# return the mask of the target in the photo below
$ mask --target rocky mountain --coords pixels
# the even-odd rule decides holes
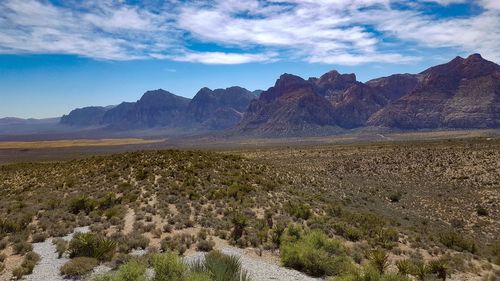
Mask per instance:
[[[157,127],[176,126],[182,115],[189,103],[189,99],[175,95],[167,91],[160,89],[156,90],[148,91],[136,102],[132,104],[123,103],[118,107],[107,112],[107,115],[103,122],[107,120],[113,120],[109,125],[114,128],[124,128],[128,129],[133,128],[150,128]],[[122,118],[116,118],[117,116]]]
[[[500,66],[484,59],[478,53],[465,58],[458,57],[447,63],[432,67],[418,74],[397,74],[364,82],[357,81],[355,74],[342,74],[334,70],[316,78],[305,79],[291,74],[282,74],[273,86],[264,92],[259,90],[252,92],[240,87],[212,90],[208,88],[201,88],[192,100],[162,90],[148,91],[136,102],[125,102],[112,108],[90,107],[74,110],[61,118],[61,123],[74,126],[92,126],[99,125],[119,130],[124,130],[161,127],[195,132],[218,131],[229,129],[236,134],[260,134],[277,136],[326,134],[340,130],[370,126],[412,130],[417,129],[462,128],[500,128]]]
[[[334,110],[332,105],[326,98],[316,94],[312,83],[301,78],[290,74],[283,74],[276,82],[274,86],[261,93],[259,99],[252,101],[242,120],[236,129],[243,133],[257,133],[277,135],[293,135],[300,133],[312,132],[326,126],[334,126],[335,124],[333,117]]]
[[[406,129],[465,128],[487,128],[500,126],[500,66],[484,59],[478,53],[465,58],[457,57],[448,63],[429,68],[418,75],[419,82],[413,90],[374,114],[368,121],[367,125]]]
[[[97,126],[101,124],[101,121],[104,115],[111,107],[90,106],[90,107],[79,108],[73,110],[67,115],[63,115],[60,120],[61,124],[73,126],[82,126],[80,127],[89,126]]]
[[[161,89],[146,92],[137,102],[124,102],[114,107],[87,107],[73,110],[69,114],[62,117],[60,123],[76,127],[100,126],[116,130],[142,129],[160,127],[202,131],[209,130],[220,130],[235,126],[240,120],[251,101],[256,98],[255,94],[241,87],[232,87],[225,89],[211,90],[203,87],[192,100],[187,98],[181,97]]]
[[[286,134],[291,131],[295,134],[301,130],[306,134],[310,134],[310,129],[328,130],[333,126],[346,129],[368,126],[377,126],[402,129],[469,128],[479,128],[500,127],[499,79],[500,74],[498,65],[483,59],[480,55],[474,54],[465,59],[458,57],[448,63],[430,68],[418,74],[398,74],[371,80],[365,83],[357,81],[355,74],[341,74],[336,71],[331,71],[318,78],[310,78],[306,81],[298,77],[286,74],[279,78],[275,86],[262,93],[257,101],[253,101],[238,127],[239,132],[273,132]]]
[[[189,103],[186,112],[187,118],[194,124],[199,124],[203,127],[209,129],[223,129],[235,126],[240,120],[242,115],[246,110],[252,100],[256,98],[256,95],[246,89],[239,87],[232,87],[224,89],[218,89],[212,90],[205,87],[198,92]]]

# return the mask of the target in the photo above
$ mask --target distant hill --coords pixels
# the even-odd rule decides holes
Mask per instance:
[[[235,135],[303,136],[325,134],[347,129],[370,127],[411,130],[427,129],[466,128],[500,128],[500,66],[484,59],[478,53],[465,58],[458,57],[447,63],[432,67],[418,74],[397,74],[371,80],[365,83],[356,80],[356,74],[342,74],[333,70],[317,78],[306,79],[290,74],[281,75],[274,86],[265,91],[257,90],[252,92],[240,87],[217,89],[202,88],[192,99],[183,98],[161,89],[147,92],[136,102],[125,102],[113,107],[90,107],[74,110],[61,118],[61,124],[80,127],[97,126],[120,131],[140,129],[170,128],[179,131],[201,132],[226,130]]]
[[[220,130],[233,127],[238,123],[251,101],[257,97],[254,93],[240,87],[232,87],[225,89],[215,89],[203,88],[191,99],[178,96],[162,89],[145,92],[137,102],[124,102],[116,106],[104,107],[91,106],[74,110],[61,118],[61,124],[78,127],[101,126],[113,130],[123,131],[139,129],[170,128],[200,131]]]
[[[101,121],[104,115],[109,109],[113,108],[112,106],[108,107],[92,106],[81,108],[72,110],[68,115],[63,115],[61,118],[60,123],[65,125],[76,126],[97,126],[101,124]]]

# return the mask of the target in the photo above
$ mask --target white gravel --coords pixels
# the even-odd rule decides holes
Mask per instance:
[[[253,281],[320,281],[324,279],[310,277],[298,271],[282,267],[258,258],[246,255],[242,249],[227,246],[220,249],[223,253],[236,256],[240,258],[242,266],[249,274]],[[31,281],[68,281],[59,274],[61,266],[70,260],[66,256],[59,259],[57,254],[55,245],[52,244],[52,239],[47,239],[46,241],[33,244],[33,251],[40,255],[41,259],[34,269],[33,273],[25,277],[24,280]],[[197,252],[184,258],[186,262],[191,263],[197,260],[204,258],[205,252]],[[75,229],[73,233],[62,238],[67,241],[71,240],[75,233],[79,232],[84,233],[89,231],[89,227],[81,227]],[[109,271],[111,268],[104,266],[97,266],[91,276]],[[139,255],[144,254],[144,251],[138,251],[134,254]]]
[[[243,250],[233,247],[223,247],[221,250],[222,253],[239,257],[242,264],[242,268],[248,272],[253,281],[319,281],[324,279],[310,277],[298,271],[282,267],[277,265],[260,259],[256,257],[252,257],[244,254]],[[201,252],[196,252],[196,253],[185,258],[185,261],[189,263],[193,262],[199,259],[203,259],[205,254]]]
[[[39,255],[41,259],[35,267],[32,274],[25,276],[23,280],[34,281],[66,281],[69,279],[65,279],[59,274],[60,268],[63,264],[70,260],[66,257],[58,258],[58,255],[56,251],[56,246],[52,242],[52,238],[39,243],[33,243],[33,251]],[[62,238],[67,241],[71,240],[75,233],[85,233],[89,231],[89,227],[79,227],[74,230],[74,232]]]

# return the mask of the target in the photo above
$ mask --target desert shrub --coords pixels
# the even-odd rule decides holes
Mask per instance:
[[[476,246],[473,240],[467,238],[456,232],[450,231],[448,232],[444,232],[440,234],[439,233],[438,239],[442,244],[451,249],[453,249],[459,251],[467,251],[473,253],[477,252],[476,251]]]
[[[70,257],[90,257],[95,258],[99,260],[111,260],[115,252],[117,245],[115,241],[98,235],[93,233],[77,233],[74,237],[70,242],[68,248]]]
[[[68,248],[68,242],[61,238],[55,238],[57,239],[53,239],[52,243],[56,246],[56,251],[58,254],[58,258],[61,258],[64,254]]]
[[[488,216],[489,214],[488,210],[484,207],[480,205],[479,204],[476,208],[476,212],[478,216]]]
[[[363,236],[363,231],[358,228],[354,227],[352,227],[343,222],[338,222],[340,223],[335,223],[333,224],[333,228],[336,234],[345,238],[351,241],[356,241],[360,240]]]
[[[32,244],[25,241],[22,241],[18,242],[13,245],[13,249],[15,254],[23,255],[28,252],[32,251],[33,247],[32,248]]]
[[[96,206],[96,202],[92,199],[85,195],[81,195],[70,200],[68,208],[71,214],[77,214],[80,212],[84,212],[88,215]]]
[[[165,224],[162,228],[163,232],[168,233],[172,232],[172,225],[168,224]]]
[[[392,248],[394,244],[394,242],[397,242],[399,237],[399,233],[394,229],[390,228],[380,228],[375,231],[374,236],[375,234],[375,241],[374,241],[376,245],[379,245],[385,248]]]
[[[129,250],[141,248],[139,249],[145,249],[149,246],[150,240],[146,237],[138,232],[132,232],[124,238],[124,242]]]
[[[388,255],[384,250],[380,249],[376,249],[371,251],[368,253],[368,258],[370,262],[370,264],[382,274],[384,272],[388,265]]]
[[[92,279],[94,281],[146,281],[147,279],[146,270],[146,266],[139,262],[135,261],[131,261],[121,265],[116,272],[100,275]]]
[[[183,280],[186,275],[187,271],[187,265],[175,254],[170,252],[163,254],[158,254],[153,257],[153,265],[155,272],[152,281],[174,281]]]
[[[21,265],[13,270],[13,276],[17,279],[21,279],[23,275],[27,275],[32,273],[35,266],[38,262],[40,259],[39,255],[33,252],[27,252],[25,256]]]
[[[124,206],[117,205],[117,206],[110,207],[110,208],[105,210],[104,212],[104,216],[108,219],[117,218],[122,218],[126,212],[126,210]]]
[[[196,245],[196,249],[199,251],[207,252],[212,251],[215,244],[213,241],[209,240],[200,240]]]
[[[109,209],[120,203],[121,203],[121,198],[118,198],[116,194],[113,192],[108,192],[106,195],[101,198],[98,199],[96,203],[97,207],[104,210],[107,209]]]
[[[0,262],[0,273],[2,273],[3,272],[5,268],[5,264],[2,262]]]
[[[189,248],[190,248],[193,243],[194,243],[194,237],[188,234],[177,234],[172,237],[166,237],[162,240],[160,244],[161,250],[165,252],[170,251],[175,251],[179,253],[181,255]]]
[[[394,203],[400,201],[402,197],[402,193],[400,192],[396,192],[389,195],[389,200]]]
[[[42,232],[43,233],[36,233],[32,235],[32,242],[35,243],[44,242],[46,239],[47,238],[47,234]]]
[[[0,263],[4,262],[7,257],[6,254],[2,254],[4,253],[0,254]]]
[[[242,237],[244,230],[244,229],[248,224],[248,219],[243,215],[239,213],[237,213],[232,217],[233,229],[231,234],[232,240],[236,241]]]
[[[277,223],[279,224],[274,224],[274,225],[270,232],[271,232],[271,241],[273,245],[277,248],[279,248],[281,244],[281,238],[286,228],[286,226],[282,223]]]
[[[328,238],[324,233],[318,230],[314,230],[304,233],[295,226],[290,226],[283,235],[280,251],[281,260],[284,266],[293,268],[297,270],[302,271],[313,276],[331,275],[336,273],[336,261],[335,257],[345,254],[345,250],[339,241]],[[341,260],[343,267],[346,267],[346,259]]]
[[[76,257],[63,265],[60,270],[61,274],[66,277],[80,277],[85,275],[92,271],[93,268],[98,265],[98,261],[96,258],[86,257]]]
[[[190,267],[192,272],[204,273],[209,276],[211,276],[211,279],[215,281],[251,281],[246,271],[242,269],[241,262],[238,257],[224,254],[220,252],[216,251],[212,251],[206,255],[204,260],[196,262]]]
[[[299,202],[288,202],[285,206],[285,211],[295,218],[300,218],[306,220],[312,215],[311,207],[307,204]]]

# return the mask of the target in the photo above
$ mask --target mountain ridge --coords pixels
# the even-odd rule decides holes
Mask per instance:
[[[379,127],[408,130],[451,128],[500,128],[500,66],[484,59],[478,54],[473,54],[465,58],[457,57],[446,63],[434,66],[416,74],[395,74],[362,82],[358,81],[354,73],[342,74],[333,69],[317,78],[312,76],[306,80],[296,75],[285,73],[277,79],[275,85],[264,91],[251,91],[237,86],[214,90],[204,87],[191,99],[181,97],[161,89],[146,92],[137,102],[125,102],[111,108],[91,107],[75,110],[61,118],[61,123],[73,126],[96,125],[115,130],[164,127],[197,132],[218,131],[228,131],[232,134],[279,135],[314,135],[338,129],[350,129],[368,127]],[[92,116],[85,120],[85,111]]]

